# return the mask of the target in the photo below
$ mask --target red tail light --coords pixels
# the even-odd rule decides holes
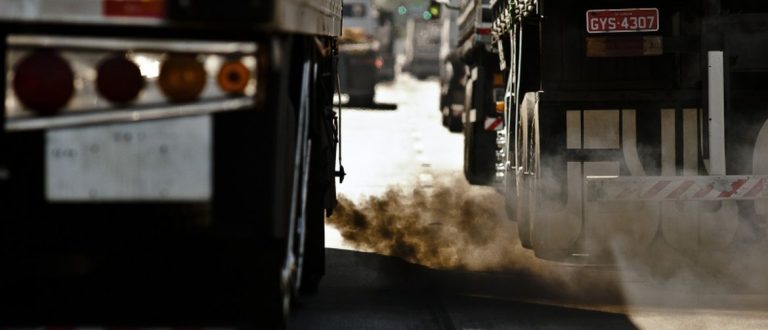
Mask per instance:
[[[477,34],[484,35],[491,35],[492,31],[492,29],[490,28],[477,28],[476,31]]]
[[[14,75],[13,88],[18,100],[27,108],[41,115],[51,115],[55,114],[68,103],[74,92],[74,74],[68,63],[56,53],[51,51],[36,51],[22,59],[16,66]]]
[[[98,65],[97,88],[99,94],[109,101],[116,104],[125,104],[135,100],[144,86],[145,82],[141,74],[140,68],[134,63],[123,56],[116,56],[105,59]]]

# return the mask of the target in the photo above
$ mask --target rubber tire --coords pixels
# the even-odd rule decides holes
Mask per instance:
[[[307,201],[307,216],[303,271],[300,286],[299,294],[313,294],[317,292],[320,283],[325,273],[325,257],[324,212],[321,198],[313,198]],[[309,195],[313,197],[319,195]]]

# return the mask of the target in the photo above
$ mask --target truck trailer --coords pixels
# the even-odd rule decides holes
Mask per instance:
[[[745,0],[633,0],[629,1],[493,0],[493,40],[506,86],[502,104],[507,129],[497,132],[496,185],[506,193],[509,214],[516,220],[521,243],[542,258],[557,260],[583,259],[610,260],[614,255],[641,253],[657,243],[690,256],[705,256],[711,252],[729,248],[741,233],[765,237],[768,139],[768,56],[768,2]]]
[[[315,291],[324,271],[323,216],[335,207],[335,159],[337,135],[333,98],[335,87],[336,37],[341,34],[341,0],[302,0],[214,2],[198,0],[1,0],[0,5],[0,63],[4,64],[3,108],[0,129],[0,326],[227,326],[249,328],[284,328],[291,301],[301,292]]]

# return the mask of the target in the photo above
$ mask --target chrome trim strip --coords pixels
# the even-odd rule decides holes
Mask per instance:
[[[255,100],[250,97],[242,97],[237,99],[213,101],[200,103],[159,107],[137,110],[124,110],[118,109],[85,114],[71,115],[52,118],[28,118],[8,119],[5,126],[5,130],[11,132],[49,129],[76,126],[128,122],[133,122],[199,115],[205,115],[214,113],[241,110],[255,106]]]
[[[248,42],[208,42],[184,40],[158,40],[136,39],[92,38],[62,37],[47,35],[10,35],[7,39],[8,44],[11,48],[18,47],[48,47],[53,48],[103,50],[110,51],[141,50],[148,51],[152,50],[164,52],[174,52],[215,53],[255,53],[257,49],[257,44]]]

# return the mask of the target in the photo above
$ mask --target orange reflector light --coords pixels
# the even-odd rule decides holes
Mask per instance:
[[[504,85],[504,79],[502,74],[498,73],[497,73],[493,75],[493,86],[496,87],[503,87]]]
[[[217,81],[220,88],[225,92],[231,94],[243,94],[250,80],[251,74],[248,68],[242,63],[236,60],[228,61],[223,64],[218,74]]]
[[[68,63],[57,54],[51,51],[37,51],[23,58],[16,66],[13,84],[14,91],[19,101],[27,108],[41,115],[51,115],[55,114],[68,103],[74,92],[74,74]]]
[[[126,104],[136,99],[143,88],[145,83],[144,79],[141,74],[140,68],[133,62],[121,55],[108,58],[101,62],[98,66],[97,70],[98,74],[96,83],[99,94],[112,103],[121,104]]]
[[[496,112],[499,113],[503,113],[505,110],[505,102],[503,101],[497,101],[496,104]]]
[[[206,85],[207,75],[202,63],[197,60],[195,56],[174,54],[169,56],[162,64],[158,81],[159,86],[164,95],[172,102],[188,102],[196,100],[200,95]]]

